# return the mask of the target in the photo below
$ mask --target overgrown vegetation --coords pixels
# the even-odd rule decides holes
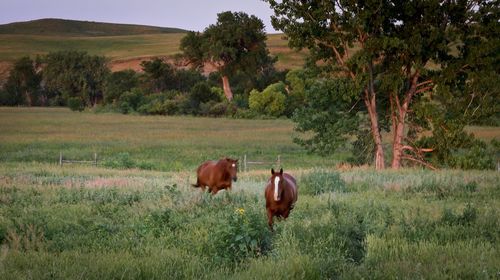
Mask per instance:
[[[7,279],[25,278],[36,274],[39,279],[83,277],[87,279],[107,278],[192,279],[232,278],[236,279],[373,278],[494,278],[498,272],[500,227],[498,177],[496,172],[473,172],[453,171],[431,172],[412,170],[393,172],[354,169],[345,171],[292,169],[288,171],[297,176],[299,187],[299,200],[289,219],[275,223],[275,234],[267,229],[263,193],[267,172],[242,173],[232,192],[222,192],[215,197],[191,188],[185,179],[191,172],[160,173],[131,170],[125,172],[99,168],[58,167],[48,164],[13,165],[0,167],[3,175],[0,191],[0,241],[2,245],[0,272]],[[323,187],[318,186],[324,180],[333,182]]]

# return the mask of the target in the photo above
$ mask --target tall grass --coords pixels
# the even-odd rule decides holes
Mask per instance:
[[[0,219],[0,274],[8,279],[29,278],[36,274],[39,279],[58,278],[193,279],[233,278],[238,279],[384,278],[495,278],[499,268],[500,208],[500,175],[492,171],[443,171],[439,173],[415,170],[376,173],[369,170],[356,169],[341,171],[309,169],[292,169],[287,171],[298,177],[299,199],[288,220],[276,222],[274,234],[267,230],[263,191],[269,174],[263,171],[241,173],[231,192],[221,192],[215,197],[188,186],[194,179],[192,172],[162,172],[142,170],[120,170],[91,167],[58,166],[40,163],[11,163],[0,167]],[[344,187],[327,187],[317,192],[301,192],[315,183],[314,178],[335,178],[331,182]],[[439,196],[436,188],[446,192],[445,196]],[[437,187],[428,187],[430,181]]]
[[[498,276],[500,264],[500,173],[495,171],[426,170],[412,169],[378,171],[368,168],[335,169],[336,160],[309,155],[291,142],[292,124],[286,120],[242,120],[181,117],[147,117],[110,114],[75,113],[65,109],[0,108],[0,274],[2,279],[107,279],[111,278],[130,279],[372,279],[420,278],[431,279],[493,279]],[[249,172],[240,172],[232,191],[221,191],[215,197],[190,186],[195,182],[195,168],[201,161],[222,156],[238,157],[244,154],[251,159],[273,160],[280,154],[284,169],[298,179],[299,199],[289,218],[275,223],[275,232],[268,231],[263,191],[270,176],[269,166],[251,167]],[[57,164],[60,150],[70,159],[90,159],[97,151],[101,164],[97,165]]]

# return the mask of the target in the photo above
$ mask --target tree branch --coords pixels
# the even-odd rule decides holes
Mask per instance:
[[[400,158],[410,160],[418,163],[422,165],[427,167],[432,170],[437,170],[437,168],[430,164],[424,161],[417,159],[413,157],[407,156],[403,156]]]

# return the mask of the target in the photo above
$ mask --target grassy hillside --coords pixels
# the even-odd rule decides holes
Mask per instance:
[[[309,156],[291,142],[292,124],[285,120],[258,121],[183,117],[150,117],[70,112],[65,109],[35,108],[0,108],[0,274],[6,279],[56,279],[430,279],[496,279],[500,265],[500,172],[443,170],[435,172],[417,169],[376,171],[366,168],[334,170],[335,160]],[[267,229],[263,190],[269,175],[268,165],[240,172],[231,192],[222,192],[213,197],[189,186],[195,180],[194,169],[200,161],[222,155],[238,156],[245,152],[257,159],[271,159],[281,154],[284,168],[298,179],[299,199],[288,220],[276,222],[274,234]],[[99,167],[74,164],[56,165],[61,149],[69,158],[88,159],[95,150],[102,158]],[[120,169],[128,166],[163,170]]]
[[[97,22],[59,19],[55,19],[49,18],[23,22],[18,22],[0,25],[0,34],[38,35],[63,36],[112,36],[135,35],[166,33],[184,33],[187,31],[182,29],[129,24],[121,24]]]
[[[83,37],[24,35],[20,35],[0,34],[0,68],[0,79],[5,78],[11,65],[17,59],[25,55],[33,56],[46,54],[52,51],[71,50],[87,51],[91,54],[100,55],[104,55],[110,58],[110,65],[113,70],[118,70],[129,69],[140,70],[140,64],[142,60],[155,56],[169,57],[180,52],[179,47],[180,41],[184,34],[180,33],[174,33],[170,34],[158,34],[115,36]],[[278,69],[295,69],[302,66],[306,55],[306,51],[298,52],[294,51],[288,48],[287,43],[280,34],[268,35],[267,43],[271,54],[278,57],[278,61],[276,65]]]
[[[108,56],[111,60],[119,60],[144,57],[153,56],[168,56],[179,52],[179,43],[184,34],[176,33],[174,34],[159,34],[120,36],[82,37],[50,36],[22,35],[0,35],[0,40],[6,43],[0,45],[0,61],[12,61],[26,55],[34,56],[38,54],[46,54],[52,51],[71,50],[87,51],[91,54]]]

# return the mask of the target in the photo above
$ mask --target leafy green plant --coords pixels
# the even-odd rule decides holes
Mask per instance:
[[[249,101],[249,107],[251,110],[261,114],[277,117],[283,114],[285,107],[285,98],[286,100],[285,91],[286,93],[285,86],[284,82],[280,82],[268,86],[268,87],[261,92],[255,89],[250,92]]]
[[[236,208],[233,212],[228,214],[225,218],[225,222],[221,223],[213,233],[217,237],[214,244],[217,257],[226,261],[238,263],[246,258],[262,256],[266,254],[270,247],[270,238],[269,231],[261,214],[250,208]]]

